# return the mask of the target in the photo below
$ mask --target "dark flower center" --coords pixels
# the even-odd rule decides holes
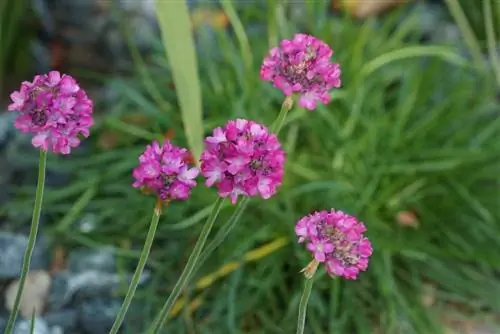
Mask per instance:
[[[350,266],[356,264],[359,260],[359,256],[352,254],[352,248],[356,245],[351,242],[347,240],[345,234],[338,229],[330,225],[328,225],[323,221],[318,224],[319,232],[321,236],[328,239],[334,246],[334,251],[332,255],[341,262],[343,266]]]
[[[252,159],[250,163],[250,167],[255,171],[259,170],[261,168],[263,164],[262,159]]]
[[[35,109],[30,115],[33,124],[39,126],[44,126],[47,122],[48,118],[44,110],[42,109]]]
[[[164,186],[166,187],[170,187],[175,180],[175,176],[173,175],[167,175],[163,177]]]

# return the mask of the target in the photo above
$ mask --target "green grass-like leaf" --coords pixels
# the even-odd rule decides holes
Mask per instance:
[[[203,142],[203,127],[202,104],[200,82],[198,74],[198,66],[187,3],[183,0],[175,1],[168,1],[156,0],[156,12],[161,32],[163,44],[169,61],[182,115],[185,133],[188,144],[197,162],[202,152]]]

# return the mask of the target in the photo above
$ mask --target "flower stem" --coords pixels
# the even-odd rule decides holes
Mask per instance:
[[[300,301],[299,308],[298,318],[297,329],[297,334],[302,334],[304,333],[305,325],[305,321],[308,303],[308,302],[312,288],[313,282],[313,278],[306,278],[306,279],[302,296]]]
[[[499,57],[496,46],[496,40],[495,31],[493,23],[493,14],[492,9],[491,0],[483,0],[483,11],[485,26],[487,41],[487,46],[488,52],[492,67],[494,71],[498,86],[500,86],[500,64]]]
[[[233,213],[227,222],[223,225],[221,227],[217,233],[214,238],[207,246],[201,255],[199,263],[204,263],[212,253],[225,239],[230,232],[236,225],[246,208],[250,200],[250,197],[245,197],[238,203]],[[285,120],[289,110],[293,107],[293,99],[291,96],[287,96],[282,104],[280,112],[271,129],[277,136]],[[199,268],[195,268],[196,271]]]
[[[35,245],[38,229],[42,206],[43,196],[45,181],[45,172],[46,168],[47,152],[40,149],[39,168],[38,178],[34,206],[30,231],[28,239],[27,247],[24,254],[23,262],[20,279],[19,280],[19,286],[14,303],[13,309],[9,317],[5,332],[5,334],[11,334],[18,314],[21,300],[26,280],[29,270],[34,247]]]
[[[180,294],[187,284],[198,262],[202,250],[209,234],[221,209],[224,198],[219,197],[214,204],[212,211],[204,225],[198,239],[183,271],[181,275],[164,305],[154,320],[151,326],[148,328],[147,333],[158,333],[165,323],[174,303],[178,298]]]
[[[245,197],[238,203],[233,213],[226,223],[223,225],[221,227],[212,240],[201,254],[199,264],[204,263],[212,253],[225,239],[230,232],[238,222],[247,206],[250,199],[249,197]]]
[[[472,58],[478,68],[482,68],[485,64],[482,54],[480,45],[469,23],[465,14],[462,9],[459,0],[445,0],[445,2],[451,15],[454,19],[458,27],[461,32],[464,39],[466,45],[469,49]]]
[[[286,118],[288,111],[290,111],[293,106],[293,97],[291,96],[287,96],[282,104],[280,112],[277,118],[271,128],[271,132],[272,130],[277,136],[282,127]]]
[[[123,322],[138,285],[149,255],[151,249],[158,224],[162,211],[162,201],[158,200],[155,206],[149,229],[139,260],[138,264],[127,292],[123,303],[109,333],[111,334],[115,334],[119,331],[120,327]]]

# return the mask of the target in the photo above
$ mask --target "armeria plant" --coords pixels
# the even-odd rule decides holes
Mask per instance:
[[[330,100],[330,90],[340,87],[340,65],[329,61],[334,53],[329,46],[315,37],[304,34],[296,34],[292,40],[283,40],[278,47],[272,49],[264,60],[260,72],[261,79],[272,82],[275,87],[283,91],[285,98],[276,120],[270,128],[251,120],[241,119],[229,120],[224,126],[215,128],[210,136],[205,138],[199,169],[191,165],[191,156],[187,149],[178,147],[166,139],[163,143],[155,141],[147,147],[139,158],[139,164],[133,171],[134,187],[155,196],[156,201],[148,234],[135,272],[121,308],[110,332],[114,334],[119,331],[134,295],[150,252],[163,207],[175,200],[187,200],[199,174],[205,178],[205,186],[217,188],[218,196],[183,271],[168,298],[146,333],[158,333],[164,325],[175,302],[197,268],[201,259],[206,259],[225,238],[236,224],[250,199],[256,196],[266,200],[275,195],[283,181],[286,155],[279,140],[278,135],[288,113],[292,108],[296,96],[300,106],[312,111],[320,103],[327,104]],[[66,154],[79,144],[78,135],[88,136],[92,120],[92,103],[71,77],[54,72],[44,75],[37,76],[32,83],[24,82],[19,92],[14,92],[9,110],[19,112],[15,127],[24,132],[34,133],[33,145],[41,150],[38,182],[32,226],[21,275],[21,282],[6,333],[11,333],[17,314],[36,236],[41,208],[47,151]],[[363,234],[367,228],[355,218],[334,209],[311,214],[299,220],[295,228],[300,243],[304,241],[314,258],[303,270],[306,282],[299,308],[297,333],[303,333],[308,300],[312,287],[313,277],[320,263],[324,263],[328,274],[349,279],[356,279],[360,271],[366,270],[372,251],[372,245]],[[205,244],[226,198],[236,207],[233,214],[204,251]]]
[[[22,132],[33,134],[32,143],[34,147],[40,149],[39,170],[31,227],[27,246],[24,257],[18,289],[15,299],[13,309],[9,317],[5,333],[11,333],[17,317],[37,235],[42,205],[45,180],[45,169],[47,157],[47,152],[66,155],[71,153],[71,149],[77,147],[80,143],[80,136],[88,137],[90,133],[90,128],[93,124],[93,104],[83,89],[81,89],[74,78],[66,74],[62,75],[56,71],[52,71],[47,74],[35,76],[32,82],[23,82],[19,90],[11,94],[12,103],[8,107],[9,111],[16,112],[15,127]]]

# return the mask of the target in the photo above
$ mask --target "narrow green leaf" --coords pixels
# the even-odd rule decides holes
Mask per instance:
[[[198,73],[198,67],[193,36],[191,32],[191,24],[187,5],[185,1],[158,1],[156,3],[156,12],[162,37],[163,44],[171,67],[174,82],[179,101],[186,137],[191,151],[194,156],[196,161],[198,161],[202,151],[203,141],[203,131],[202,104],[200,83]]]
[[[36,310],[34,307],[33,309],[30,325],[30,334],[34,334],[35,332],[35,326],[36,316],[35,314]]]
[[[409,58],[420,57],[436,57],[455,65],[464,67],[467,66],[467,61],[462,57],[447,47],[435,46],[412,46],[410,47],[402,48],[394,51],[388,52],[377,57],[366,64],[362,69],[361,73],[363,77],[367,76],[376,71],[380,68],[395,61]]]

